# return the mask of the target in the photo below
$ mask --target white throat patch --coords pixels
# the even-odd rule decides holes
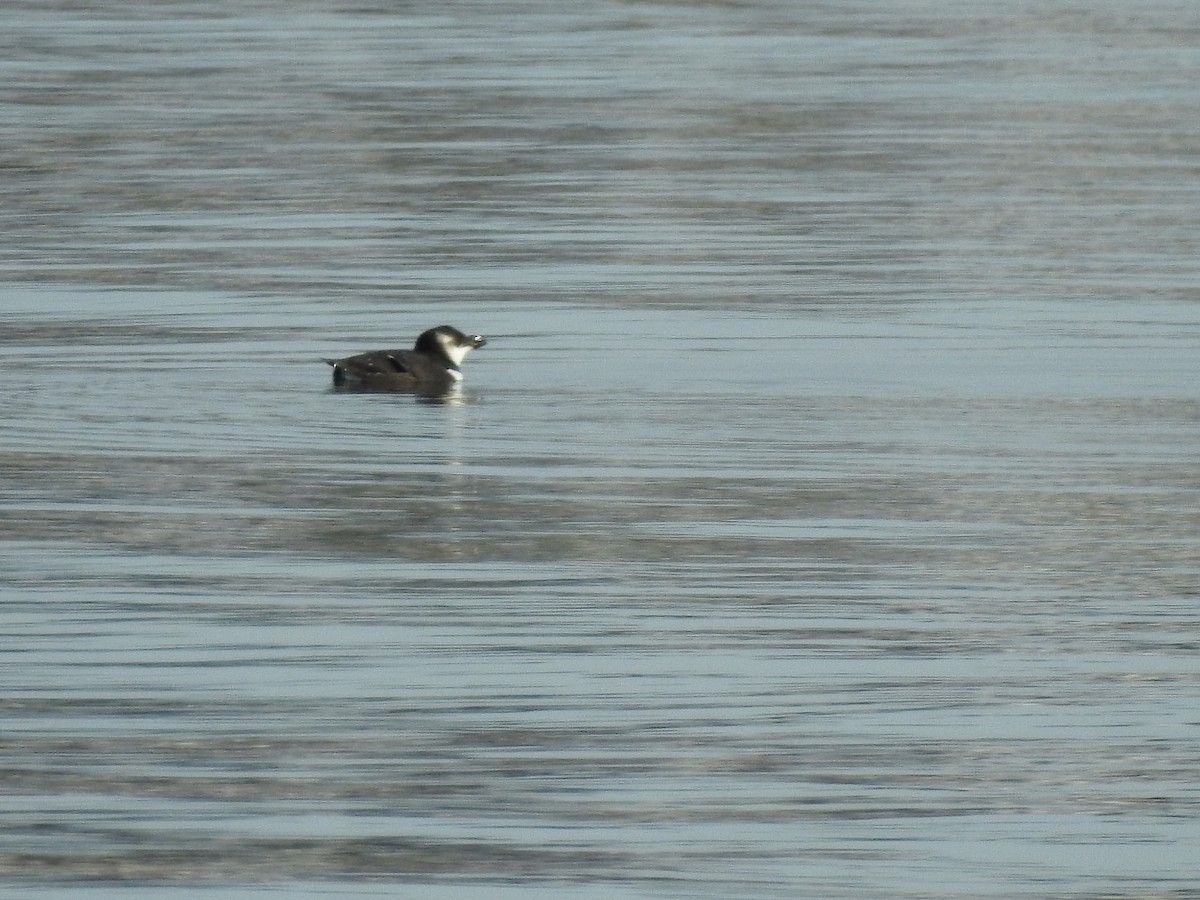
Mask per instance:
[[[456,366],[460,365],[467,354],[472,348],[470,344],[465,345],[459,344],[452,337],[442,334],[438,334],[438,340],[447,356]]]

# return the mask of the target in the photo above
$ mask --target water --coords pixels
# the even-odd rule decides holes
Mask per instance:
[[[2,425],[0,879],[15,896],[106,900],[117,897],[1197,897],[1200,520],[1198,132],[1200,15],[1187,3],[669,3],[241,4],[220,3],[11,3],[0,36],[0,121]],[[321,358],[396,344],[441,321],[487,335],[455,403],[331,393]]]

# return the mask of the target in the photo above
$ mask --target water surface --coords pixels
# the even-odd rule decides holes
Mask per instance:
[[[0,39],[4,123],[0,455],[3,476],[0,879],[27,897],[792,897],[1196,896],[1198,601],[1200,566],[1196,151],[1200,18],[1187,4],[674,3],[373,5],[263,3],[16,4]],[[454,403],[332,393],[321,358],[397,344],[441,321],[489,336]]]

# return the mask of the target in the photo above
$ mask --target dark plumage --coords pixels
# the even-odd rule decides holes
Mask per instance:
[[[463,379],[459,366],[468,351],[486,344],[486,339],[480,335],[467,335],[452,327],[443,325],[425,331],[418,337],[412,350],[384,350],[368,352],[338,360],[325,360],[333,369],[333,384],[336,389],[364,391],[391,391],[416,393],[428,396],[443,396]]]

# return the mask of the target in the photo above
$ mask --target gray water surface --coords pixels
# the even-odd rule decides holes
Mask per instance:
[[[0,882],[21,897],[572,897],[1200,897],[1200,617],[1200,303],[1200,12],[1183,3],[680,2],[353,4],[15,3],[0,34],[0,317],[0,581]],[[400,344],[441,321],[489,336],[450,402],[332,393],[321,358]]]

